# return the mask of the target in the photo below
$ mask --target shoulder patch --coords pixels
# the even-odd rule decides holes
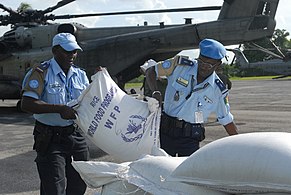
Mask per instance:
[[[166,69],[170,68],[172,64],[170,60],[166,60],[162,63],[162,67],[165,69]]]
[[[86,71],[86,69],[73,64],[72,66],[75,68],[77,68],[81,70]]]
[[[223,94],[227,92],[228,90],[224,84],[220,79],[215,79],[215,82],[216,84],[219,88],[222,93]]]
[[[30,80],[29,82],[29,86],[33,89],[34,89],[38,88],[39,84],[37,80]]]
[[[42,73],[47,69],[49,69],[47,68],[51,65],[49,64],[51,63],[45,62],[36,67],[36,69],[37,71]]]
[[[194,64],[194,62],[193,61],[188,59],[188,57],[183,56],[179,56],[178,64],[181,65],[193,66]]]

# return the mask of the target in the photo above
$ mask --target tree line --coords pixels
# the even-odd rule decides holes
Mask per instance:
[[[290,34],[290,33],[285,30],[285,29],[276,29],[274,32],[273,36],[270,38],[265,38],[260,40],[254,41],[255,44],[260,46],[278,55],[282,55],[277,51],[276,47],[280,50],[285,57],[284,60],[291,60],[291,39],[288,38]],[[234,77],[235,76],[239,77],[252,76],[264,76],[273,75],[275,74],[269,72],[265,72],[264,70],[257,68],[247,69],[241,70],[237,65],[236,67],[235,63],[228,66],[229,65],[224,66],[224,73],[230,77]],[[255,49],[251,44],[247,43],[242,45],[241,44],[240,49],[244,51],[243,52],[250,63],[255,62],[264,61],[278,58],[274,56],[266,53],[258,49]],[[273,42],[274,44],[271,43]]]

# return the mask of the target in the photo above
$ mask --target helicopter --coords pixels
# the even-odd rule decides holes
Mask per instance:
[[[278,74],[279,76],[273,78],[273,79],[277,79],[286,77],[291,76],[291,63],[290,52],[286,53],[290,55],[282,56],[274,53],[268,50],[264,51],[266,50],[263,49],[259,51],[265,52],[275,57],[275,59],[271,59],[263,61],[255,62],[250,62],[244,54],[242,50],[241,51],[240,47],[233,49],[227,49],[235,54],[235,61],[237,66],[241,69],[258,68],[265,71],[266,72]]]
[[[26,72],[31,68],[39,64],[43,61],[51,58],[51,43],[55,34],[62,32],[68,32],[74,34],[83,51],[78,54],[76,64],[84,68],[89,76],[94,74],[97,66],[106,67],[109,73],[117,79],[117,82],[126,82],[140,75],[140,67],[146,60],[151,59],[158,61],[173,57],[183,50],[198,48],[199,42],[205,38],[212,38],[217,40],[226,45],[242,44],[248,42],[272,36],[276,25],[275,16],[279,0],[224,0],[222,6],[215,6],[171,9],[116,12],[91,14],[59,15],[49,14],[53,11],[76,0],[61,0],[56,5],[43,10],[35,10],[31,9],[22,11],[17,11],[0,4],[0,8],[9,14],[0,16],[0,26],[4,26],[11,25],[11,29],[0,37],[0,99],[20,99],[21,84]],[[53,23],[48,21],[54,21],[60,19],[71,19],[85,17],[104,16],[128,14],[142,14],[172,12],[201,11],[208,11],[210,10],[220,10],[217,20],[193,24],[191,19],[185,19],[185,23],[173,25],[166,25],[162,22],[158,25],[150,25],[118,27],[88,28],[81,24],[77,23]],[[18,101],[17,106],[21,106]]]

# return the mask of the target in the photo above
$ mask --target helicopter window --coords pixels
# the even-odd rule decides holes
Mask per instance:
[[[70,33],[74,35],[76,31],[76,27],[74,25],[70,24],[62,24],[58,26],[58,33],[64,33],[62,32],[66,33]]]
[[[270,15],[270,4],[269,2],[261,1],[260,0],[257,10],[256,15]]]
[[[256,10],[256,15],[253,20],[251,24],[249,29],[252,30],[263,29],[267,28],[268,24],[268,16],[269,16],[271,12],[270,11],[271,6],[269,2],[264,1],[260,1],[258,5],[257,12]]]

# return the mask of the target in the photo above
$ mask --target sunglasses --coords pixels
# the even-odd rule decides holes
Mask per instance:
[[[217,65],[219,65],[223,62],[220,61],[214,64],[208,63],[209,62],[205,62],[200,58],[196,58],[197,61],[202,64],[207,68],[210,69],[216,66]]]

